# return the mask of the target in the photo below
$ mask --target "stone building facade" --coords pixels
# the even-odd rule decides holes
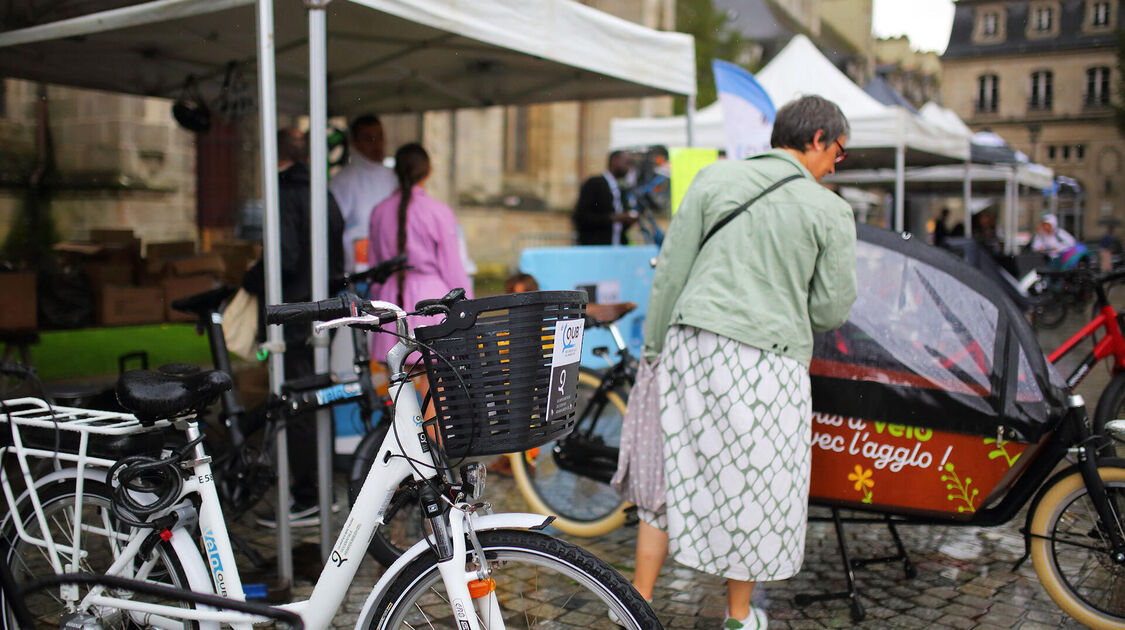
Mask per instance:
[[[196,239],[195,166],[194,137],[171,122],[170,100],[127,96],[55,86],[45,88],[49,123],[58,175],[52,184],[52,215],[59,235],[65,239],[84,239],[93,228],[133,228],[144,242]],[[23,203],[25,182],[37,162],[35,140],[37,102],[42,94],[36,84],[24,81],[0,79],[3,95],[0,122],[0,238],[4,239]]]
[[[1107,218],[1125,219],[1125,175],[1121,169],[1125,151],[1122,134],[1115,126],[1111,105],[1118,102],[1116,95],[1121,78],[1116,59],[1116,30],[1125,26],[1125,8],[1119,0],[958,0],[949,45],[943,56],[942,94],[945,106],[954,110],[974,131],[993,130],[1033,160],[1051,166],[1057,174],[1075,179],[1079,190],[1064,187],[1059,198],[1059,214],[1064,226],[1081,238],[1095,238],[1103,232],[1098,223]],[[1029,229],[1034,219],[1029,217],[1022,229]]]
[[[905,36],[875,40],[874,45],[875,72],[917,109],[929,101],[941,102],[942,65],[940,56],[936,52],[914,50],[909,39]]]

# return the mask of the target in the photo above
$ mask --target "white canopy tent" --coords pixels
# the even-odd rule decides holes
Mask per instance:
[[[310,114],[311,164],[325,164],[327,116],[369,112],[394,112],[553,101],[635,97],[670,93],[694,95],[694,39],[684,34],[655,31],[568,0],[474,0],[470,3],[436,0],[276,0],[263,0],[61,0],[48,5],[34,0],[9,0],[7,16],[18,16],[19,25],[0,32],[0,71],[4,76],[141,95],[175,97],[189,74],[199,77],[205,94],[213,96],[230,62],[244,64],[246,74],[257,73],[261,140],[267,303],[281,303],[276,134],[276,110]],[[326,297],[327,172],[312,168],[312,250],[313,300]],[[330,420],[322,413],[320,427],[321,514],[329,514]],[[271,386],[277,394],[283,381],[281,330],[268,326]],[[278,561],[282,577],[292,577],[292,548],[287,520],[280,518]],[[278,437],[279,479],[288,479],[284,430]],[[328,370],[326,341],[322,337],[316,345],[316,370]],[[331,519],[321,518],[322,554],[330,550]],[[279,518],[288,508],[288,486],[283,480],[278,487]]]
[[[896,226],[902,226],[904,173],[906,166],[928,166],[964,162],[970,158],[968,139],[935,126],[899,107],[888,107],[875,100],[839,70],[804,35],[796,35],[755,77],[778,107],[804,95],[820,95],[836,103],[848,119],[851,129],[848,144],[849,157],[843,168],[879,168],[894,166],[900,174],[896,181]],[[671,146],[683,145],[686,138],[686,117],[669,119],[618,119],[611,122],[611,146],[618,147],[664,144]],[[721,108],[715,105],[698,112],[695,118],[697,145],[720,148],[725,146]]]

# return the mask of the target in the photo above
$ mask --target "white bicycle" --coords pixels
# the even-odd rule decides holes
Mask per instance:
[[[487,503],[476,502],[485,482],[483,465],[457,459],[529,449],[565,434],[573,423],[584,297],[579,292],[541,292],[468,300],[455,293],[419,304],[413,315],[446,314],[444,323],[411,331],[401,307],[349,297],[268,308],[268,323],[324,322],[318,328],[395,326],[400,341],[388,354],[395,408],[394,430],[389,432],[309,599],[280,607],[298,613],[309,630],[329,628],[400,481],[408,478],[420,487],[419,515],[428,534],[399,558],[372,587],[356,625],[357,629],[446,628],[466,629],[608,627],[610,611],[630,630],[661,629],[656,616],[628,581],[602,560],[576,546],[541,533],[552,518],[533,514],[491,514]],[[0,407],[0,450],[0,477],[10,510],[0,520],[0,553],[5,553],[17,584],[63,572],[95,572],[243,599],[242,584],[201,439],[196,413],[231,385],[228,375],[216,372],[186,375],[128,372],[118,384],[118,397],[134,416],[51,406],[38,398],[7,400]],[[97,629],[120,628],[248,628],[267,619],[97,586],[54,588],[27,601],[39,627]],[[405,367],[408,356],[421,352],[437,418],[423,423],[421,406]],[[0,620],[15,628],[9,603],[0,601]]]

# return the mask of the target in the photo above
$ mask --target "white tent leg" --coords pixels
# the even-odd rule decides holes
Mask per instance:
[[[900,232],[905,229],[904,221],[905,205],[905,147],[902,143],[896,147],[895,160],[895,200],[894,229]]]
[[[326,7],[330,0],[306,1],[308,7],[309,51],[310,136],[310,204],[311,300],[327,299],[329,265],[328,260],[327,119]],[[332,456],[334,451],[332,437],[332,412],[326,408],[317,412],[317,447],[318,493],[320,517],[320,536],[322,560],[327,561],[331,550],[333,530],[331,515],[332,493]],[[330,371],[327,333],[319,333],[313,339],[315,374],[323,374]]]
[[[1005,184],[1005,214],[1003,223],[1004,229],[1004,252],[1009,255],[1014,253],[1014,241],[1015,237],[1013,227],[1012,217],[1014,213],[1014,197],[1013,190],[1014,178],[1010,172],[1008,179]]]
[[[263,249],[267,305],[283,302],[280,272],[280,227],[277,167],[277,106],[275,76],[273,0],[257,0],[257,33],[260,130],[262,185],[264,198],[263,237]],[[279,578],[291,583],[293,575],[291,533],[287,517],[289,510],[289,467],[285,428],[280,428],[276,437],[276,458],[278,478],[277,497],[278,544],[277,555]],[[284,378],[283,346],[282,329],[276,326],[267,326],[267,339],[271,391],[279,396]]]
[[[1019,231],[1021,210],[1020,205],[1020,194],[1019,169],[1018,165],[1013,167],[1013,204],[1012,227],[1012,254],[1016,253],[1017,249],[1016,240]]]
[[[971,162],[966,160],[965,167],[965,176],[963,182],[964,225],[966,237],[972,237],[972,214],[971,210],[972,184]]]
[[[696,101],[694,93],[687,96],[686,113],[686,143],[689,148],[694,147],[694,118]]]

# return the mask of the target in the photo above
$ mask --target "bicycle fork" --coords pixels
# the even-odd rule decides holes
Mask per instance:
[[[1123,521],[1117,505],[1112,502],[1108,494],[1104,483],[1098,471],[1096,449],[1092,452],[1088,445],[1094,437],[1090,428],[1088,417],[1083,413],[1080,431],[1082,439],[1077,449],[1078,467],[1104,532],[1112,549],[1111,556],[1115,564],[1119,566],[1125,565],[1125,534],[1123,534]],[[1080,396],[1071,396],[1071,405],[1084,404]]]
[[[457,630],[504,630],[505,626],[491,578],[489,565],[472,529],[471,518],[461,506],[455,506],[447,513],[431,518],[431,523],[448,520],[447,536],[444,541],[438,537],[438,550],[445,548],[452,552],[448,556],[439,558],[438,569],[444,583],[449,602],[457,621]],[[472,538],[478,569],[466,570],[465,559],[467,551],[466,537]],[[435,528],[435,534],[440,530]]]

